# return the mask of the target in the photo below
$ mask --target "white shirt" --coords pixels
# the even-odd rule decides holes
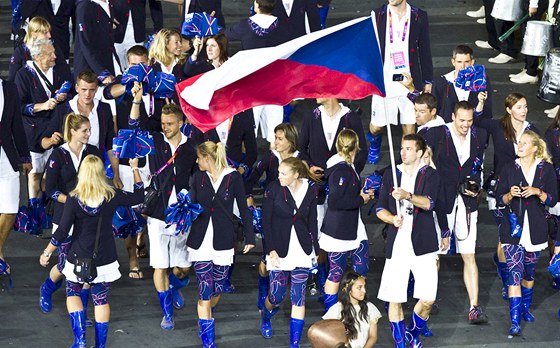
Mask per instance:
[[[84,149],[85,151],[86,145],[82,146],[79,157],[74,154],[71,150],[68,144],[69,143],[65,143],[60,146],[64,149],[70,154],[70,157],[72,161],[72,163],[76,171],[77,172],[78,172],[81,158],[83,157]]]
[[[99,118],[97,113],[97,109],[99,102],[95,97],[93,100],[93,106],[92,110],[89,115],[84,115],[90,120],[91,130],[91,134],[87,144],[89,144],[100,148],[100,129]],[[77,103],[78,101],[78,95],[77,95],[69,101],[69,105],[73,112],[77,114],[80,114]]]
[[[110,8],[108,1],[98,0],[90,0],[96,3],[103,8],[103,9],[106,13],[108,17],[111,17]]]
[[[170,146],[171,150],[172,157],[175,153],[178,147],[187,142],[188,138],[184,134],[180,133],[181,135],[181,139],[178,146],[174,147],[173,143],[172,145],[164,134],[164,141]],[[177,196],[176,198],[177,193],[176,190],[175,185],[173,185],[171,194],[168,201],[168,205],[170,205],[177,202]],[[176,171],[174,167],[174,174],[176,174]]]
[[[526,121],[524,121],[522,129],[516,136],[516,142],[514,142],[514,148],[516,155],[519,147],[517,145],[520,140],[520,139],[527,127],[529,123]]]
[[[218,134],[219,139],[222,144],[227,144],[227,140],[229,135],[230,128],[233,121],[233,117],[227,119],[221,123],[217,126],[216,127],[216,131]]]
[[[413,222],[413,215],[409,213],[415,208],[409,200],[402,200],[397,202],[400,206],[400,210],[403,217],[403,223],[399,229],[393,246],[393,250],[413,249],[412,239],[411,238]],[[411,176],[407,174],[404,169],[404,164],[397,165],[397,167],[401,172],[401,188],[406,191],[414,194],[415,184],[417,175],[420,169],[426,166],[422,162],[414,171]]]
[[[386,88],[387,98],[406,96],[409,91],[401,83],[392,80],[393,74],[406,73],[410,73],[409,60],[409,40],[411,11],[411,7],[407,4],[406,14],[400,20],[397,14],[391,12],[390,6],[388,6],[386,29],[385,51],[384,64],[384,80]],[[393,39],[393,43],[391,43],[390,35],[389,16],[390,12],[392,17]],[[408,23],[403,41],[403,34],[407,20]],[[395,66],[395,61],[400,65],[397,69]]]
[[[291,14],[291,10],[293,6],[293,1],[295,0],[282,0],[283,4],[284,7],[288,16],[288,18]]]
[[[452,71],[444,75],[447,81],[451,83],[454,87],[458,100],[459,101],[468,101],[469,96],[470,92],[466,90],[460,88],[455,85],[455,80],[454,71]]]
[[[354,347],[364,347],[369,337],[369,332],[370,322],[377,323],[382,316],[378,309],[370,302],[367,302],[367,306],[368,312],[367,317],[367,321],[365,321],[359,316],[360,308],[358,304],[354,305],[356,315],[357,323],[357,336],[354,340],[350,340],[349,343]],[[338,302],[332,306],[322,318],[326,320],[327,319],[334,319],[341,320],[342,304],[341,302]]]
[[[417,131],[417,133],[421,130],[425,128],[431,128],[440,126],[445,124],[445,122],[441,116],[436,116],[436,118],[425,123],[424,125],[418,126]]]
[[[453,128],[453,123],[451,122],[444,125],[448,128],[452,138],[460,164],[463,165],[467,160],[470,156],[471,134],[471,129],[469,128],[468,132],[462,144],[461,141],[460,136],[456,134]]]
[[[324,106],[318,106],[321,113],[321,120],[323,128],[325,138],[329,149],[331,149],[336,138],[336,132],[339,126],[340,119],[349,112],[349,108],[339,103],[340,109],[336,114],[331,117],[326,113]]]
[[[63,0],[51,0],[52,7],[53,9],[53,13],[56,14],[57,14],[59,8],[61,4],[61,1]]]

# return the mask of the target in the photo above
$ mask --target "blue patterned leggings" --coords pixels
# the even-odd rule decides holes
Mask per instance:
[[[269,272],[270,282],[270,287],[268,297],[269,301],[272,305],[277,306],[281,304],[285,297],[289,277],[291,276],[291,300],[292,306],[305,306],[305,295],[306,285],[309,275],[309,268],[296,268],[291,271],[278,271],[272,270]]]
[[[527,252],[522,245],[513,245],[510,244],[502,246],[505,254],[509,277],[508,278],[508,286],[520,286],[522,279],[529,281],[533,281],[535,276],[536,268],[541,252]]]
[[[214,296],[220,295],[223,291],[224,283],[227,277],[230,266],[222,266],[216,265],[211,261],[194,261],[193,266],[195,271],[198,284],[199,296],[199,300],[208,301]]]
[[[352,258],[351,259],[353,270],[360,275],[366,276],[369,268],[369,246],[367,240],[363,240],[358,248],[354,250],[345,252],[328,252],[328,257],[330,270],[329,271],[328,280],[335,283],[339,283],[341,280],[346,267],[348,257]]]
[[[107,282],[103,282],[101,283],[95,283],[91,284],[91,294],[94,305],[97,306],[108,304],[108,296],[110,288],[111,283]],[[66,280],[66,291],[67,297],[74,296],[79,296],[84,284]]]

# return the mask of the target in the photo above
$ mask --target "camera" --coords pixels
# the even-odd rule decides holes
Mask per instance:
[[[471,176],[467,176],[462,183],[459,184],[459,193],[465,195],[467,190],[474,193],[478,194],[480,190],[480,186]]]
[[[393,74],[392,79],[394,81],[403,81],[404,79],[404,75],[402,74]]]

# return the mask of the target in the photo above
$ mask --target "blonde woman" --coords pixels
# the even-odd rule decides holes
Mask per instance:
[[[535,132],[526,130],[521,136],[517,144],[517,154],[519,158],[505,166],[500,174],[497,196],[498,204],[510,207],[509,211],[517,216],[517,230],[511,223],[511,219],[505,218],[499,228],[500,240],[506,259],[508,271],[508,293],[510,309],[510,316],[512,325],[509,331],[510,335],[521,335],[520,319],[529,322],[536,320],[529,311],[531,305],[536,267],[541,251],[547,247],[548,237],[548,227],[545,215],[546,211],[545,206],[552,207],[558,202],[558,191],[556,174],[546,147],[546,143]]]
[[[196,274],[199,291],[198,303],[199,335],[205,348],[215,346],[214,338],[215,324],[212,315],[212,310],[219,301],[229,269],[233,263],[236,234],[232,220],[232,212],[240,215],[243,221],[248,223],[243,224],[243,230],[245,241],[243,254],[254,248],[255,240],[252,223],[252,216],[247,207],[243,180],[240,173],[227,165],[225,148],[223,144],[206,141],[197,147],[197,161],[200,171],[193,176],[190,193],[192,202],[201,204],[204,210],[193,223],[187,241],[189,259]]]
[[[338,301],[338,288],[346,267],[347,258],[351,257],[352,264],[354,271],[364,276],[368,273],[368,242],[365,228],[360,215],[360,208],[373,197],[373,189],[363,193],[360,177],[356,171],[353,162],[360,148],[358,135],[352,129],[344,129],[339,134],[336,140],[337,153],[328,160],[325,175],[327,179],[329,191],[327,198],[327,209],[321,229],[322,233],[319,239],[320,248],[327,252],[330,269],[325,286],[325,312]]]
[[[66,201],[63,214],[58,227],[46,248],[40,256],[40,264],[45,267],[49,264],[50,257],[59,244],[66,240],[73,225],[73,230],[70,249],[62,272],[66,279],[67,306],[75,339],[73,347],[86,347],[85,330],[85,312],[79,295],[85,283],[73,273],[76,258],[91,258],[93,254],[98,223],[101,218],[98,253],[95,258],[97,277],[90,282],[92,296],[95,308],[96,347],[105,347],[107,337],[110,312],[108,300],[108,295],[111,283],[120,278],[119,265],[117,259],[117,253],[111,226],[114,213],[119,205],[133,205],[141,203],[144,197],[143,185],[138,168],[138,159],[131,159],[129,163],[134,173],[135,184],[133,193],[117,190],[110,186],[106,178],[103,162],[100,158],[94,155],[88,155],[82,161],[78,175],[78,181],[75,189],[71,191]]]
[[[182,39],[180,33],[174,29],[164,28],[157,33],[149,50],[149,57],[154,73],[158,72],[162,72],[175,75],[177,82],[183,81],[183,72],[184,56],[182,52]]]
[[[13,82],[15,79],[16,74],[18,70],[25,66],[26,62],[32,59],[29,48],[33,44],[34,40],[41,39],[51,39],[51,33],[52,29],[50,23],[42,17],[37,16],[31,19],[28,26],[27,31],[22,44],[16,47],[10,60],[8,81]],[[60,73],[64,76],[71,76],[70,69],[64,58],[62,50],[55,44],[56,63],[57,69],[65,69]]]

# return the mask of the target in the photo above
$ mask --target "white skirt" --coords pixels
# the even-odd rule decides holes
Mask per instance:
[[[109,264],[101,266],[96,267],[97,272],[97,276],[91,283],[113,282],[121,277],[121,274],[119,270],[119,264],[116,260]],[[62,272],[65,276],[67,280],[77,283],[84,283],[78,280],[77,276],[73,273],[74,265],[67,259],[65,263],[64,268]]]
[[[20,184],[19,175],[12,177],[8,177],[0,178],[0,214],[15,214],[18,212],[20,197]]]

